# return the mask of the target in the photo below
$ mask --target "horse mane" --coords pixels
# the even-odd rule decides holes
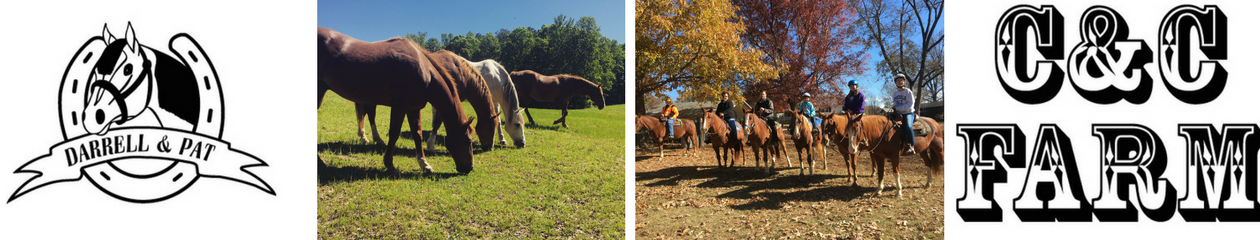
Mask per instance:
[[[504,90],[505,98],[509,105],[513,108],[519,108],[519,102],[518,95],[517,91],[513,82],[510,78],[510,73],[499,63],[491,59],[487,59],[477,63],[487,64],[491,65],[495,70],[496,72],[509,79],[500,79],[499,83],[500,82]]]
[[[468,91],[465,97],[480,96],[485,96],[482,100],[486,101],[490,104],[493,105],[492,97],[489,89],[485,82],[484,78],[477,69],[465,59],[450,51],[446,50],[441,50],[432,54],[446,55],[452,58],[459,57],[458,61],[451,61],[456,64],[459,71],[466,76],[475,76],[477,79],[470,81],[465,81],[463,91]]]
[[[546,76],[549,77],[553,77],[559,80],[564,80],[568,81],[579,82],[578,80],[585,83],[591,87],[594,88],[598,88],[600,87],[596,84],[586,79],[579,76],[567,74],[557,74],[559,75]]]
[[[456,103],[455,108],[458,116],[456,116],[462,124],[465,118],[463,110],[459,103],[460,99],[458,92],[454,87],[453,77],[449,75],[445,68],[440,64],[436,64],[436,62],[428,51],[414,42],[403,38],[396,37],[386,41],[392,41],[395,39],[401,39],[407,41],[419,53],[428,60],[430,64],[441,78],[443,82],[447,85],[447,89]]]

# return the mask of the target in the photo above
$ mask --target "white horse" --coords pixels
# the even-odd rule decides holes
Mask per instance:
[[[468,61],[474,68],[478,69],[491,93],[494,102],[500,108],[499,112],[508,114],[501,114],[501,117],[506,115],[506,120],[497,131],[500,144],[507,144],[506,139],[503,135],[504,127],[513,140],[516,147],[524,147],[526,142],[524,134],[524,130],[523,109],[519,107],[517,92],[513,83],[510,79],[509,72],[497,62],[491,59],[487,59],[479,62]],[[435,145],[436,139],[434,131],[427,139],[427,151],[436,151]]]

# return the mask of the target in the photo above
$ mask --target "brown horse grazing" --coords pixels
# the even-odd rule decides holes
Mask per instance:
[[[877,194],[883,193],[884,159],[889,159],[892,163],[892,167],[897,179],[897,195],[902,196],[902,186],[900,178],[900,157],[909,155],[903,155],[902,142],[899,136],[900,127],[895,127],[895,122],[884,116],[864,116],[855,119],[846,129],[845,135],[854,154],[859,148],[871,150],[871,159],[878,164],[879,186]],[[925,165],[931,169],[926,185],[930,187],[934,176],[941,173],[944,158],[943,133],[940,124],[930,117],[917,117],[927,123],[927,128],[932,131],[930,135],[915,137],[915,150],[923,160]],[[866,142],[868,147],[860,147],[859,142]]]
[[[580,95],[588,95],[601,111],[605,107],[602,86],[593,83],[581,77],[564,74],[548,76],[529,70],[510,72],[511,79],[518,91],[518,97],[531,124],[536,124],[528,110],[528,106],[530,98],[542,102],[554,102],[562,108],[562,117],[552,123],[568,127],[566,120],[568,112],[568,103],[572,97]]]
[[[817,134],[813,133],[813,127],[806,116],[800,111],[789,111],[793,115],[793,120],[789,127],[793,141],[796,147],[801,164],[801,175],[805,175],[806,160],[808,160],[809,175],[813,175],[813,166],[815,162],[813,159],[814,151],[821,151],[821,157],[824,167],[828,164],[826,162],[825,149],[823,145],[821,131]],[[805,149],[804,156],[802,156],[802,149]]]
[[[846,115],[832,114],[824,114],[819,116],[823,119],[821,127],[822,135],[833,142],[838,149],[839,154],[843,157],[846,164],[846,169],[849,174],[849,178],[852,186],[857,186],[856,172],[856,162],[859,152],[851,150],[848,141],[845,137],[844,131],[848,126],[850,122],[850,116]],[[872,177],[876,172],[876,164],[872,158]],[[859,142],[859,146],[863,146]]]
[[[768,124],[760,118],[756,116],[751,109],[745,109],[745,120],[749,129],[748,143],[754,154],[755,162],[759,168],[762,160],[766,160],[766,174],[770,173],[771,169],[777,164],[777,157],[786,155],[786,145],[782,131],[778,128],[770,128]],[[789,156],[787,159],[789,167],[793,166]],[[771,157],[772,152],[774,156]]]
[[[735,158],[743,159],[743,149],[745,137],[743,131],[731,132],[726,121],[721,119],[710,109],[704,109],[705,115],[701,120],[701,124],[716,153],[718,162],[718,168],[723,167],[726,158],[730,158],[728,166],[734,166]],[[727,149],[733,151],[723,156]],[[735,155],[733,158],[731,154]]]
[[[659,145],[660,151],[660,157],[663,157],[664,138],[668,132],[665,125],[656,117],[636,115],[636,119],[635,132],[647,131],[654,141]],[[698,137],[694,122],[688,119],[677,119],[683,126],[675,126],[673,138],[689,140],[691,145],[684,142],[683,144],[685,148],[690,148],[693,156],[696,152]]]
[[[479,118],[475,126],[475,130],[483,150],[488,151],[493,149],[494,143],[494,134],[498,127],[497,112],[489,90],[478,69],[469,64],[465,59],[450,51],[444,50],[428,54],[433,61],[433,64],[440,65],[452,79],[453,89],[463,101],[468,101]],[[379,142],[380,137],[376,134],[375,123],[375,105],[356,103],[356,112],[359,125],[359,134],[366,141],[368,140],[363,124],[365,114],[372,127],[372,133]],[[433,121],[432,126],[433,131],[427,141],[428,147],[426,151],[435,152],[436,132],[442,125],[442,121]],[[434,119],[439,119],[442,114],[433,108]]]
[[[322,105],[322,99],[327,90],[331,90],[350,101],[363,104],[391,106],[388,148],[384,157],[384,164],[390,173],[397,174],[392,158],[396,150],[394,146],[399,135],[404,117],[409,119],[408,123],[418,137],[422,132],[419,126],[420,112],[428,103],[444,114],[440,119],[448,125],[446,144],[459,172],[466,173],[473,171],[473,158],[471,144],[472,119],[466,119],[457,92],[452,91],[453,82],[445,69],[428,56],[428,52],[411,41],[398,37],[378,42],[364,42],[327,28],[319,27],[317,31],[318,80],[317,85],[318,105]],[[416,139],[417,162],[428,172],[432,172],[423,155],[421,139]]]

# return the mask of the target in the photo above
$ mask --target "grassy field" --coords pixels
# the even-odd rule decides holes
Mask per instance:
[[[367,143],[356,136],[353,104],[329,91],[319,111],[318,154],[330,167],[319,173],[318,229],[320,238],[338,239],[529,238],[621,238],[625,236],[624,221],[624,105],[609,106],[602,110],[588,109],[570,111],[568,122],[571,128],[560,128],[549,124],[560,116],[560,110],[530,109],[540,126],[526,125],[527,147],[519,149],[505,145],[496,145],[495,150],[487,152],[475,151],[475,169],[470,175],[458,175],[445,147],[439,146],[437,155],[426,157],[437,173],[426,176],[415,160],[414,142],[408,127],[404,126],[394,163],[401,173],[399,177],[387,175],[382,160],[385,147]],[[388,107],[377,108],[377,125],[382,138],[386,138],[389,119]],[[425,109],[422,127],[430,131],[430,113]],[[468,115],[474,113],[465,102]]]
[[[891,165],[886,165],[885,188],[882,196],[875,195],[876,178],[871,175],[871,163],[865,151],[860,155],[857,164],[858,187],[851,187],[846,179],[848,175],[840,156],[834,153],[834,146],[828,155],[828,170],[822,170],[822,162],[816,162],[814,176],[801,176],[798,168],[788,168],[785,160],[780,158],[776,169],[769,174],[764,174],[764,168],[754,170],[751,150],[746,152],[747,165],[721,169],[716,168],[717,161],[710,145],[702,145],[695,157],[675,143],[666,143],[665,158],[658,158],[656,146],[636,149],[636,218],[635,233],[638,239],[772,239],[795,238],[818,239],[940,239],[944,236],[942,179],[938,176],[933,187],[925,187],[927,168],[919,157],[903,157],[901,167],[905,196],[896,197],[896,181],[891,172]],[[789,142],[789,155],[796,165],[799,161],[794,146]]]

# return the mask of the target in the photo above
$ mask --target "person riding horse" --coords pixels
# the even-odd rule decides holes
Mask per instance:
[[[799,109],[801,113],[810,119],[810,123],[812,124],[813,131],[819,131],[819,125],[821,125],[821,118],[816,117],[815,109],[814,105],[810,101],[812,96],[808,93],[805,93],[803,102],[800,105]]]
[[[765,91],[761,91],[761,99],[754,105],[754,110],[758,117],[765,121],[770,129],[774,129],[777,123],[778,122],[772,120],[771,116],[774,112],[773,102],[767,97],[767,93]]]
[[[850,90],[845,99],[845,103],[842,108],[842,111],[849,115],[861,115],[864,113],[865,103],[865,97],[863,93],[861,93],[855,80],[850,80],[848,83]]]
[[[666,123],[666,127],[667,131],[666,139],[670,139],[674,138],[674,123],[677,119],[679,113],[676,106],[673,103],[672,99],[667,97],[665,100],[666,104],[664,108],[661,113],[661,119]]]
[[[905,152],[909,154],[915,154],[914,146],[915,142],[913,130],[913,123],[915,119],[914,104],[915,99],[913,93],[907,88],[905,74],[897,74],[894,78],[894,82],[899,89],[893,94],[894,106],[897,113],[902,119],[902,131],[901,136]]]
[[[731,134],[733,137],[738,130],[737,127],[738,125],[735,119],[734,106],[733,102],[729,98],[729,92],[723,92],[722,97],[722,101],[718,104],[715,112],[717,113],[718,117],[727,121],[728,126],[731,131]]]

